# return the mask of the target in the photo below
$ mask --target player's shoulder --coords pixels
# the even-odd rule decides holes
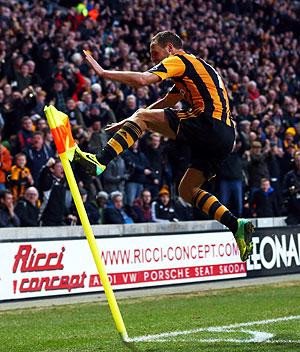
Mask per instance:
[[[196,59],[197,57],[195,55],[182,50],[183,51],[180,51],[173,56],[178,57],[180,57],[178,58],[184,57],[192,59]]]
[[[181,62],[180,56],[176,54],[177,55],[171,55],[164,59],[163,59],[161,63],[165,64],[169,64]]]

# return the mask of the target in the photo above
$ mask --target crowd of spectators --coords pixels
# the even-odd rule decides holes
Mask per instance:
[[[204,59],[219,71],[227,85],[232,112],[237,124],[237,143],[216,179],[208,185],[237,216],[259,217],[288,215],[287,224],[300,223],[300,48],[299,44],[300,24],[300,2],[279,0],[222,0],[218,1],[188,0],[116,0],[84,1],[79,5],[71,1],[25,1],[7,0],[0,3],[0,226],[51,226],[80,223],[66,183],[62,166],[57,157],[51,134],[43,112],[45,104],[54,104],[56,108],[68,114],[75,138],[82,150],[95,152],[104,146],[109,137],[103,130],[107,124],[126,118],[139,108],[147,106],[164,95],[170,87],[170,82],[136,89],[107,80],[100,79],[84,60],[81,50],[87,50],[107,69],[145,71],[150,67],[149,42],[153,34],[162,30],[173,30],[184,39],[184,50]],[[102,177],[88,177],[79,165],[74,165],[74,170],[91,223],[121,223],[174,221],[204,219],[205,215],[197,212],[177,197],[176,191],[179,181],[189,164],[189,148],[150,131],[129,150],[111,162]]]

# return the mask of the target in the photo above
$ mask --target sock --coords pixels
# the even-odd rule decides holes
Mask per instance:
[[[224,225],[229,228],[232,233],[235,234],[237,230],[238,226],[237,219],[225,206],[220,203],[216,197],[209,193],[201,189],[199,189],[194,196],[192,202],[193,206],[203,211],[203,212]]]
[[[137,140],[141,137],[143,131],[136,123],[131,121],[127,121],[113,136],[99,154],[96,154],[97,159],[101,164],[106,166],[109,162],[126,149],[130,148],[135,142]]]

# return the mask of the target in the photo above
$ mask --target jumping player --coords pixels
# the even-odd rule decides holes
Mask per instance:
[[[103,78],[116,81],[136,87],[146,86],[170,78],[175,84],[167,95],[145,109],[139,109],[130,117],[118,123],[110,125],[106,130],[116,132],[99,154],[84,153],[77,147],[75,154],[75,161],[79,162],[90,175],[100,175],[112,159],[134,144],[136,140],[140,138],[144,131],[149,129],[160,133],[169,138],[191,146],[191,164],[182,179],[179,186],[179,195],[187,202],[192,204],[230,229],[234,236],[240,251],[241,260],[246,261],[253,248],[251,239],[254,228],[253,224],[245,219],[238,219],[214,196],[200,188],[204,183],[214,177],[224,160],[232,150],[235,138],[235,132],[234,123],[231,117],[227,92],[222,79],[216,70],[202,59],[186,53],[183,49],[183,43],[179,36],[169,31],[163,31],[155,35],[151,40],[150,47],[151,59],[156,65],[146,72],[116,71],[104,70],[93,58],[89,53],[84,52],[86,59],[99,76]],[[185,100],[190,108],[186,110],[177,110],[173,108],[179,100]]]

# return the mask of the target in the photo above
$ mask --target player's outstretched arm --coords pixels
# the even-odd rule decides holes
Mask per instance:
[[[159,77],[149,72],[145,72],[121,71],[116,71],[104,70],[97,62],[88,52],[84,50],[85,57],[90,65],[100,77],[111,80],[120,82],[131,86],[136,87],[146,86],[160,81]]]

